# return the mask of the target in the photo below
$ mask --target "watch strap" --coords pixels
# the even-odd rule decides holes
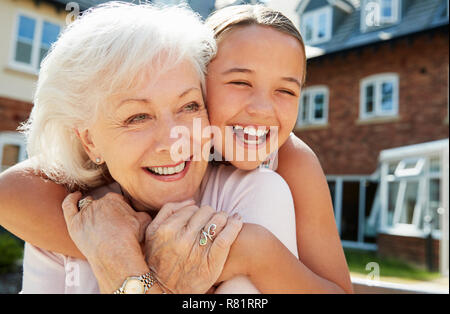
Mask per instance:
[[[145,293],[153,286],[156,281],[155,277],[154,277],[152,272],[151,271],[147,273],[138,277],[137,278],[143,284],[144,288],[144,293]],[[125,288],[127,281],[131,278],[135,278],[137,277],[128,277],[124,282],[120,288],[115,291],[114,290],[114,294],[125,294]]]

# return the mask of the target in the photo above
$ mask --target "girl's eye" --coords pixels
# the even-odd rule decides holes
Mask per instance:
[[[139,123],[151,117],[147,114],[139,114],[131,117],[125,122],[128,124]]]
[[[190,112],[195,112],[199,110],[200,106],[197,102],[193,102],[193,103],[188,104],[183,107],[182,110],[184,110]]]
[[[293,96],[297,97],[295,96],[297,95],[293,92],[289,90],[281,89],[283,90],[279,90],[280,92]]]
[[[241,81],[233,81],[228,84],[230,84],[242,86],[247,86],[251,87],[251,84],[247,82]]]

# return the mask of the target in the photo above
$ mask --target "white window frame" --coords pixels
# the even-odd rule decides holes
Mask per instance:
[[[10,52],[9,67],[16,70],[33,74],[37,75],[39,72],[40,63],[39,65],[39,58],[41,43],[42,31],[44,22],[51,23],[60,26],[60,33],[64,28],[62,22],[50,17],[37,15],[36,13],[31,12],[23,10],[18,10],[15,15],[14,20],[14,25],[10,43]],[[27,17],[32,19],[36,21],[35,31],[32,45],[31,58],[31,64],[22,63],[15,60],[16,54],[16,45],[18,37],[19,27],[20,25],[19,20],[21,16]]]
[[[305,39],[305,43],[310,45],[319,44],[326,42],[330,40],[332,36],[332,25],[333,21],[332,6],[325,6],[325,7],[312,11],[304,13],[302,16],[302,20],[304,21],[302,25],[302,32]],[[324,13],[325,13],[327,17],[326,21],[327,21],[325,37],[321,38],[318,37],[319,16]],[[312,19],[313,23],[312,32],[312,40],[306,40],[305,31],[305,23],[308,19]]]
[[[328,122],[329,100],[329,91],[328,87],[324,86],[314,86],[303,89],[299,101],[299,112],[297,122],[297,127],[301,128],[302,127],[314,125],[326,125]],[[323,117],[320,119],[316,119],[314,116],[315,106],[314,99],[317,94],[324,94],[324,105],[323,109],[324,113]],[[309,107],[307,121],[303,121],[303,109],[305,105],[303,101],[305,95],[309,95],[309,104],[307,104]]]
[[[367,77],[362,80],[360,84],[360,120],[369,120],[374,118],[385,117],[397,117],[399,112],[399,78],[398,74],[394,73],[385,73]],[[389,111],[382,110],[382,98],[381,87],[384,82],[388,82],[393,84],[392,109]],[[366,87],[369,85],[374,85],[374,111],[370,113],[366,111]]]
[[[333,207],[334,207],[336,225],[340,236],[341,236],[342,216],[344,210],[342,206],[343,196],[343,190],[344,182],[359,182],[359,191],[358,214],[358,226],[357,241],[341,240],[342,245],[347,248],[352,248],[368,250],[376,250],[378,245],[364,242],[365,230],[365,209],[366,189],[365,191],[366,182],[371,181],[378,181],[378,174],[376,173],[370,176],[364,175],[327,175],[326,177],[328,182],[335,182],[335,191]],[[373,219],[372,214],[376,215],[379,213],[371,213],[369,219]],[[373,201],[376,202],[377,198]]]
[[[444,176],[445,163],[443,150],[448,143],[448,139],[427,143],[419,144],[386,150],[380,153],[381,173],[380,187],[381,215],[381,222],[380,231],[387,234],[418,237],[426,237],[425,222],[421,220],[424,214],[429,214],[428,209],[430,206],[429,191],[431,179],[437,179],[441,180],[441,187],[440,204],[444,203],[447,192],[443,193],[442,187],[446,184]],[[413,215],[413,219],[411,224],[398,223],[402,208],[407,183],[413,181],[418,182],[418,196]],[[398,177],[389,173],[389,164],[397,163],[397,169],[402,170],[401,162],[405,160],[417,159],[418,160],[415,170],[422,169],[420,173],[404,173],[400,172],[403,176]],[[399,182],[399,188],[395,203],[394,215],[392,225],[389,224],[388,217],[389,188],[388,182]],[[441,163],[441,167],[440,171],[430,171],[430,161],[434,159],[439,159]],[[436,229],[431,231],[433,239],[442,239],[443,230]]]
[[[0,163],[2,162],[3,156],[3,149],[4,145],[16,145],[20,147],[19,151],[18,162],[25,160],[27,155],[26,150],[25,137],[21,134],[17,132],[11,132],[8,131],[4,132],[0,132]],[[3,169],[3,165],[0,164],[0,173],[7,169]]]
[[[392,14],[389,18],[382,15],[383,9],[381,2],[384,0],[364,0],[361,9],[361,18],[360,27],[362,32],[366,32],[367,30],[380,28],[393,25],[399,22],[402,9],[402,0],[392,0],[392,6],[391,10]],[[373,21],[374,25],[367,25],[367,18],[368,14],[374,14],[373,18],[376,19]],[[378,11],[373,12],[372,9],[376,9]],[[367,8],[370,3],[371,7]]]

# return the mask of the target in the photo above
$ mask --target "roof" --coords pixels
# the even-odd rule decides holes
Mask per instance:
[[[346,2],[352,5],[354,10],[344,18],[340,24],[335,27],[331,40],[322,44],[314,45],[316,53],[308,57],[312,58],[331,53],[354,48],[373,44],[384,41],[420,32],[441,26],[448,25],[449,21],[447,13],[448,0],[403,0],[404,7],[400,21],[394,25],[365,32],[361,30],[360,24],[361,22],[361,0],[346,0]]]
[[[214,6],[215,0],[189,0],[187,1],[194,11],[196,11],[205,18],[214,10]],[[94,6],[107,2],[114,0],[76,0],[76,3],[80,6],[80,10],[82,11]],[[65,7],[69,3],[74,1],[72,0],[46,0],[49,2]],[[140,1],[145,2],[142,0],[119,0],[125,2],[139,3]],[[152,2],[151,0],[145,0],[145,1]]]

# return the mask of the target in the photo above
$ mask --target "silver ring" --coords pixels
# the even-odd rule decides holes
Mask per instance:
[[[92,200],[88,198],[84,198],[78,201],[78,207],[80,211],[81,211],[87,207],[88,205],[92,203]]]
[[[216,226],[217,228],[216,224],[212,224],[208,227],[207,232],[203,230],[202,230],[199,242],[200,246],[203,246],[207,244],[209,238],[212,242],[215,234]]]

